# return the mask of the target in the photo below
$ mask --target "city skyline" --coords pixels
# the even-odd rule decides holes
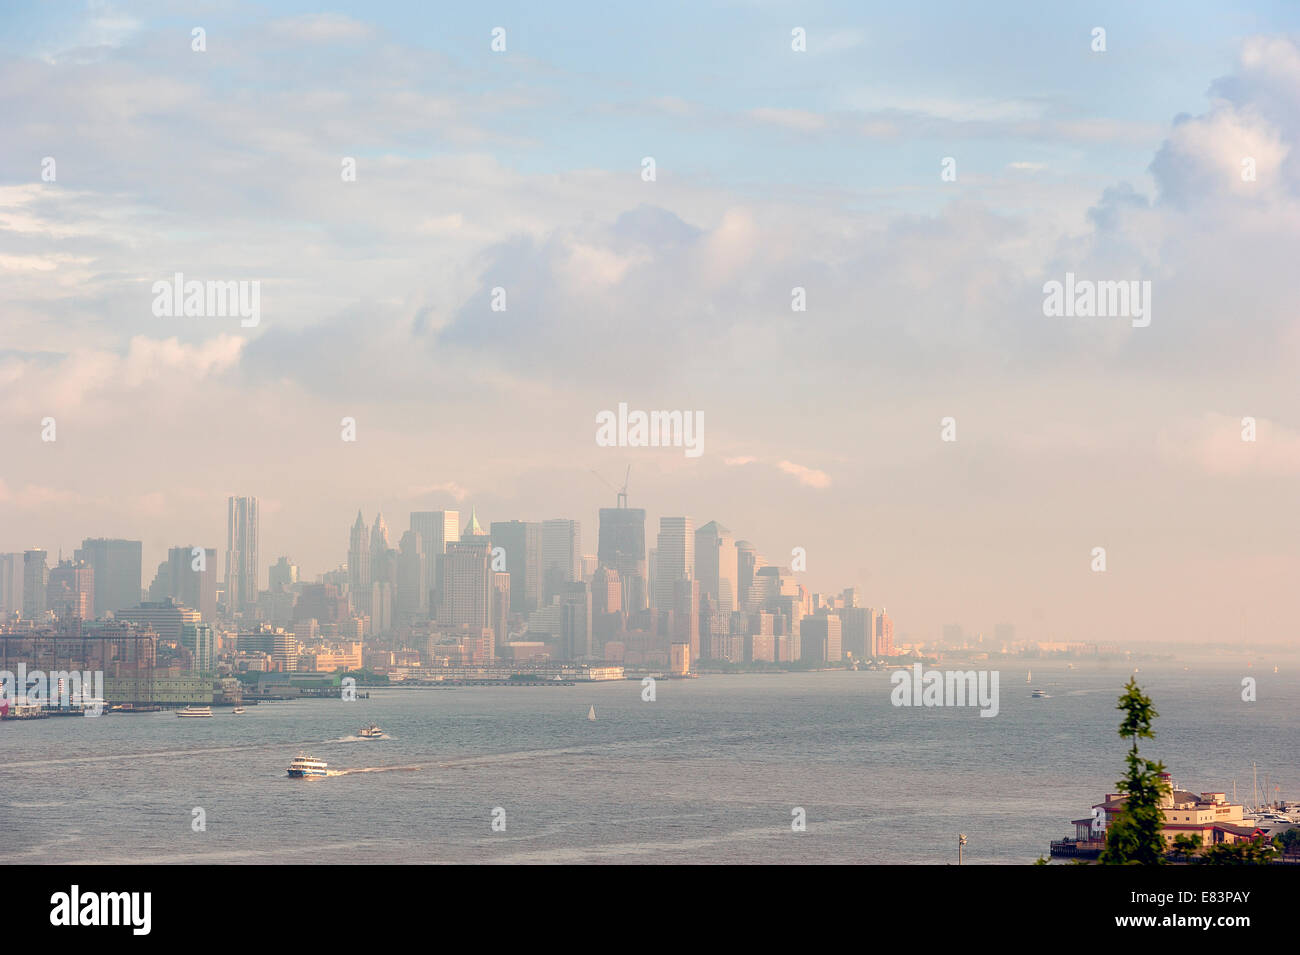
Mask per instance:
[[[1106,9],[1107,49],[1094,49],[1093,24],[1061,10],[980,11],[939,3],[948,31],[914,10],[878,11],[868,27],[851,5],[829,5],[804,25],[782,10],[621,12],[600,45],[584,42],[593,8],[504,13],[507,49],[493,52],[489,23],[467,10],[450,11],[436,29],[415,15],[345,3],[335,14],[210,12],[204,52],[169,18],[53,2],[13,13],[0,72],[13,143],[0,157],[0,267],[7,279],[4,353],[0,353],[0,498],[7,549],[71,550],[87,535],[145,540],[147,569],[184,541],[219,547],[226,531],[208,503],[235,494],[259,498],[263,555],[293,554],[313,575],[330,569],[334,513],[458,508],[508,520],[593,519],[607,487],[632,466],[630,500],[657,518],[685,513],[724,524],[770,555],[805,549],[808,587],[885,593],[910,631],[932,634],[951,621],[1000,621],[1132,641],[1289,641],[1295,625],[1288,594],[1300,568],[1290,489],[1300,472],[1294,253],[1300,242],[1299,9],[1272,3],[1230,15],[1168,3]],[[601,446],[597,420],[620,406],[694,414],[708,423],[700,457],[674,447]],[[259,320],[155,313],[153,285],[178,275],[202,283],[260,283]],[[1044,290],[1132,282],[1145,289],[1141,317],[1047,307]],[[295,64],[293,83],[258,73],[268,60]],[[179,451],[199,466],[156,467]],[[807,50],[791,49],[793,27],[807,28]]]

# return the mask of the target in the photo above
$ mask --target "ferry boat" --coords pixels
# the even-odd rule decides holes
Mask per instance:
[[[209,718],[213,716],[210,706],[194,706],[190,705],[178,710],[176,715],[179,717],[200,718]]]
[[[1046,699],[1051,697],[1043,689],[1036,689],[1031,693],[1031,698],[1038,699]]]
[[[375,724],[371,723],[360,731],[359,735],[363,738],[370,739],[375,739],[383,737],[383,730]]]
[[[293,760],[287,771],[287,775],[293,778],[316,777],[323,777],[327,775],[327,763],[310,756],[300,755]]]

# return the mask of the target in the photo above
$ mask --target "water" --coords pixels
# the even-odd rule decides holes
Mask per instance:
[[[1000,715],[981,719],[976,709],[894,708],[887,672],[715,676],[658,683],[658,700],[643,703],[638,681],[567,687],[372,690],[368,701],[308,700],[250,706],[243,716],[218,707],[212,719],[179,719],[171,712],[0,723],[0,851],[10,863],[556,863],[954,863],[958,832],[968,835],[967,862],[1021,864],[1046,854],[1049,840],[1074,834],[1069,820],[1088,816],[1123,770],[1116,701],[1129,668],[1035,663],[1032,687],[1025,683],[1026,665],[1002,666]],[[1233,792],[1250,802],[1252,759],[1287,798],[1300,798],[1296,748],[1300,667],[1278,675],[1237,666],[1143,667],[1137,678],[1161,714],[1145,754],[1165,761],[1180,788]],[[300,752],[328,761],[334,776],[291,781],[284,770]],[[1249,673],[1259,680],[1259,702],[1242,703],[1240,680]],[[355,735],[372,720],[389,738],[370,742]],[[806,810],[807,832],[791,832],[793,808]],[[494,807],[505,809],[506,831],[491,831]],[[191,829],[195,806],[206,811],[206,832]],[[1051,693],[1048,700],[1029,699],[1033,686]]]

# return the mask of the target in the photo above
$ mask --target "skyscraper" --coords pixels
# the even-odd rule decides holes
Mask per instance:
[[[370,570],[371,550],[369,540],[369,532],[359,509],[351,530],[348,555],[348,581],[353,608],[360,613],[368,613],[371,596],[371,579]]]
[[[438,618],[440,623],[456,627],[468,627],[474,634],[490,627],[493,584],[491,566],[491,538],[483,533],[472,510],[471,518],[459,540],[448,544],[443,567],[443,580],[441,588],[443,599]]]
[[[491,522],[491,546],[504,548],[506,561],[505,571],[511,574],[511,611],[517,613],[529,613],[541,606],[541,568],[542,560],[540,523],[515,521]]]
[[[139,605],[142,595],[142,542],[117,539],[86,539],[74,555],[74,559],[88,564],[94,570],[95,598],[95,613],[100,616]]]
[[[215,548],[202,549],[191,546],[171,547],[168,552],[166,596],[173,597],[177,602],[198,610],[203,620],[209,622],[215,620],[216,608],[217,554]]]
[[[22,553],[0,554],[0,618],[8,617],[10,614],[21,613],[22,609],[24,570],[24,558]]]
[[[693,520],[689,517],[661,517],[656,549],[655,609],[665,611],[674,609],[674,585],[676,581],[692,578],[694,573],[695,540]]]
[[[93,570],[87,563],[64,560],[60,562],[49,574],[47,606],[62,620],[78,619],[94,620],[94,593]]]
[[[737,600],[736,609],[747,611],[757,609],[751,600],[750,593],[755,574],[763,565],[763,560],[754,547],[748,540],[736,541],[737,561]]]
[[[645,509],[620,507],[599,509],[598,549],[597,556],[600,565],[618,571],[622,585],[623,610],[630,614],[645,610],[648,605],[648,579],[645,534]]]
[[[410,516],[410,529],[420,535],[425,562],[425,572],[428,607],[431,614],[436,612],[441,599],[440,590],[443,573],[443,560],[449,543],[459,539],[459,513],[454,510],[441,511],[412,512]]]
[[[672,642],[676,644],[684,644],[689,647],[691,663],[700,659],[700,639],[699,622],[700,594],[698,581],[689,578],[674,579],[672,601],[673,621]]]
[[[542,522],[542,603],[550,603],[552,598],[561,592],[564,583],[583,580],[582,567],[581,526],[577,520],[555,519]]]
[[[251,611],[257,603],[259,578],[259,533],[258,502],[255,497],[228,497],[228,532],[226,558],[226,603],[228,613]]]
[[[592,658],[592,600],[590,588],[584,581],[566,583],[561,594],[561,654],[569,660],[583,660]]]
[[[398,559],[396,600],[398,621],[406,624],[412,620],[427,617],[429,613],[429,592],[427,586],[426,560],[423,548],[423,537],[412,528],[402,535],[400,546],[400,555]]]
[[[698,581],[701,595],[711,595],[719,612],[729,613],[738,608],[736,598],[738,579],[738,552],[731,532],[716,521],[711,521],[695,532],[695,576]]]

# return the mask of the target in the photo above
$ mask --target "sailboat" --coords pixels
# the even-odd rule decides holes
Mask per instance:
[[[589,712],[586,718],[590,721],[595,721],[596,717],[594,708],[594,704],[589,708]]]
[[[1032,682],[1032,671],[1027,671],[1026,683],[1028,684]]]

